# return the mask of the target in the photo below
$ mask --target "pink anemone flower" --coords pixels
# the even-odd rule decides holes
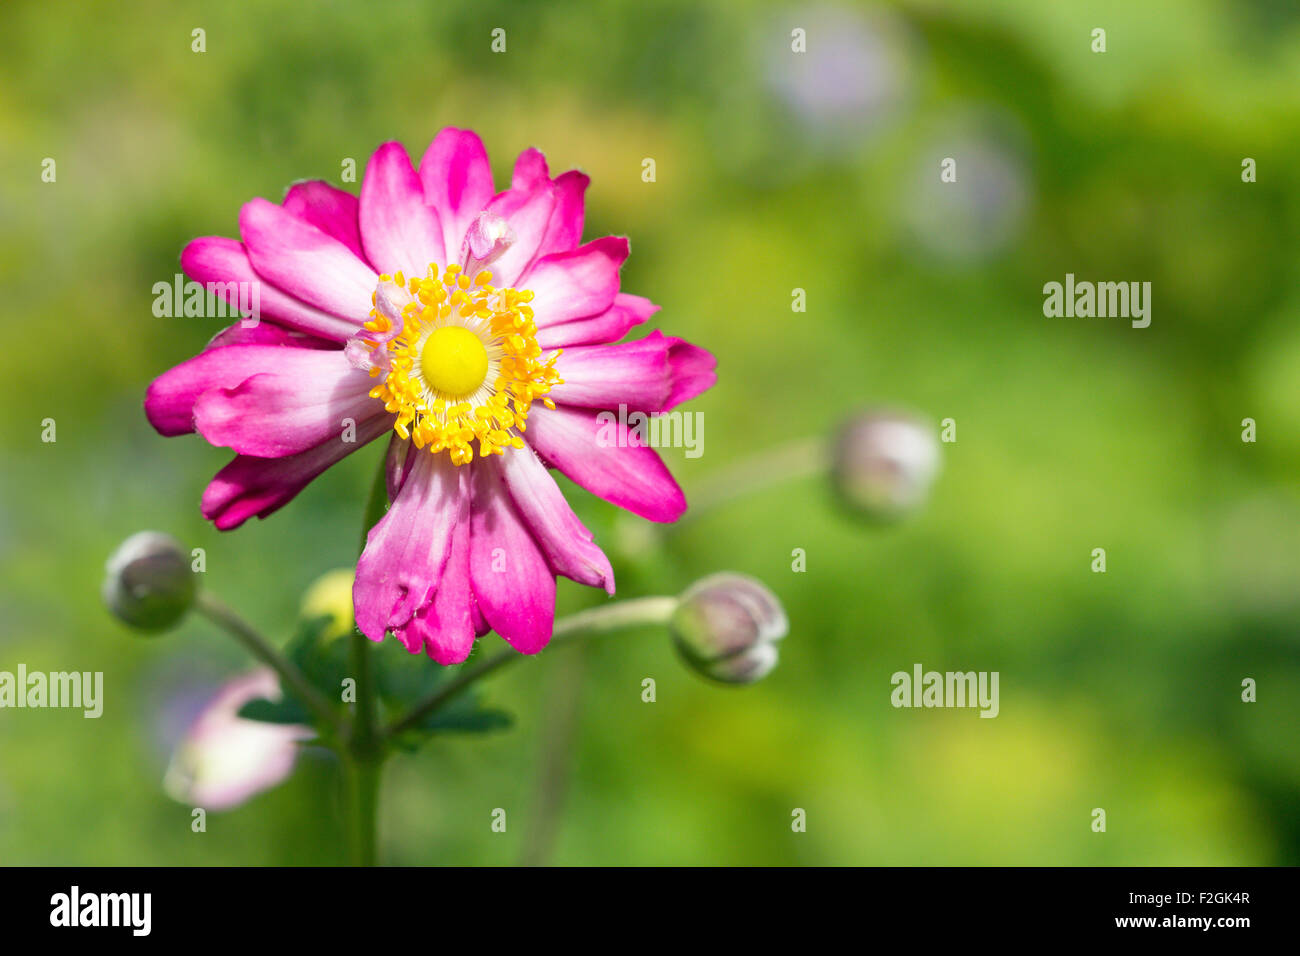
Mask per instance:
[[[391,434],[387,460],[388,511],[369,533],[353,588],[357,626],[373,641],[392,631],[413,654],[422,649],[442,665],[464,661],[477,637],[493,629],[521,653],[536,653],[552,636],[556,574],[614,593],[611,565],[565,499],[547,468],[556,468],[585,489],[648,520],[671,523],[685,511],[685,497],[663,463],[623,415],[600,415],[605,409],[661,413],[713,386],[713,355],[659,331],[630,343],[617,341],[659,309],[650,300],[620,291],[619,270],[628,254],[628,240],[608,236],[581,245],[587,175],[573,170],[552,179],[542,153],[530,148],[517,159],[509,189],[496,193],[484,145],[473,131],[440,130],[415,170],[400,143],[384,143],[370,159],[358,197],[319,181],[296,183],[279,206],[258,197],[241,208],[239,240],[205,236],[188,244],[180,258],[186,274],[231,302],[253,283],[264,323],[240,323],[218,334],[202,353],[161,375],[148,389],[145,414],[163,436],[194,432],[237,453],[206,488],[201,512],[223,531],[278,510],[325,469],[369,441]]]

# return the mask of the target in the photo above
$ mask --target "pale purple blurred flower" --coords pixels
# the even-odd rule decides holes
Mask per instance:
[[[767,86],[801,124],[836,139],[861,139],[895,114],[911,89],[912,40],[904,24],[886,9],[867,12],[831,4],[808,8],[793,8],[779,17],[763,50]],[[806,53],[792,51],[792,29],[805,30]]]
[[[186,805],[212,810],[230,809],[283,781],[292,772],[297,756],[298,742],[315,736],[312,730],[306,726],[274,724],[237,717],[244,704],[256,699],[279,700],[281,693],[277,678],[270,669],[260,669],[241,676],[225,684],[191,724],[175,751],[164,778],[164,790],[174,799]]]
[[[943,260],[958,263],[979,263],[997,255],[1022,234],[1031,206],[1034,189],[1024,134],[1016,123],[1001,115],[971,115],[946,121],[930,135],[927,145],[917,156],[911,190],[904,190],[905,212],[914,236],[926,250]],[[942,163],[949,158],[955,161],[956,182],[941,180]]]
[[[843,425],[834,446],[832,469],[832,481],[840,500],[856,514],[878,521],[896,520],[914,511],[925,501],[941,464],[939,443],[932,426],[916,416],[885,410],[869,410],[852,416]]]

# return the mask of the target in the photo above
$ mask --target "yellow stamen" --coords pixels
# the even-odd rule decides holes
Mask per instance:
[[[446,450],[455,465],[467,464],[476,456],[472,443],[478,442],[477,455],[502,454],[505,448],[523,448],[521,436],[532,401],[540,399],[551,408],[554,404],[545,394],[562,381],[554,367],[559,350],[544,356],[536,338],[531,291],[493,288],[487,269],[470,278],[456,265],[450,265],[440,277],[434,264],[425,278],[397,276],[397,283],[408,289],[413,299],[402,311],[402,331],[375,349],[387,349],[388,371],[370,394],[397,416],[394,428],[401,437],[434,453]],[[376,307],[365,327],[373,332],[386,332],[394,326]]]

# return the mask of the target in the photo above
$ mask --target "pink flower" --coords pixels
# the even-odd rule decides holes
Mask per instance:
[[[281,695],[279,681],[273,671],[263,668],[237,678],[224,685],[187,731],[172,758],[164,779],[164,790],[177,801],[213,811],[234,808],[258,793],[276,786],[291,774],[297,756],[298,742],[315,736],[310,727],[267,723],[238,717],[239,709],[254,699],[278,700]]]
[[[400,143],[384,143],[369,160],[359,198],[318,181],[296,184],[280,206],[255,198],[240,211],[241,241],[208,236],[189,243],[181,257],[186,274],[234,301],[239,283],[258,283],[262,324],[224,330],[197,356],[162,375],[150,386],[145,405],[150,422],[164,436],[194,432],[237,453],[202,496],[202,513],[223,530],[278,510],[326,468],[367,442],[391,433],[387,465],[390,509],[370,532],[353,587],[357,624],[374,641],[391,629],[412,653],[423,649],[443,665],[465,660],[477,636],[493,629],[520,651],[532,654],[546,645],[552,632],[556,574],[614,593],[611,565],[567,503],[547,468],[555,467],[586,489],[651,521],[672,522],[686,510],[684,496],[655,451],[596,417],[603,410],[666,411],[712,386],[715,361],[707,351],[656,332],[636,341],[613,344],[659,309],[648,300],[619,291],[619,270],[629,251],[626,239],[607,237],[580,245],[588,177],[574,170],[551,179],[543,154],[530,148],[518,157],[509,189],[496,194],[484,146],[473,132],[446,128],[435,137],[415,171]]]

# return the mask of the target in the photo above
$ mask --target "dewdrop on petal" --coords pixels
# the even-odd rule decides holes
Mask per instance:
[[[848,508],[862,517],[883,522],[898,520],[917,509],[926,499],[940,465],[939,442],[930,426],[908,415],[882,411],[868,411],[854,416],[843,424],[834,444],[831,469],[832,481],[837,495]]]
[[[108,559],[102,593],[104,603],[116,617],[136,629],[155,632],[169,629],[181,620],[193,605],[197,587],[189,556],[175,539],[161,532],[144,531],[127,538]]]
[[[355,626],[353,595],[354,572],[352,568],[343,568],[327,572],[316,579],[303,595],[300,607],[300,617],[305,621],[321,618],[329,618],[329,622],[320,635],[322,641],[329,641],[352,634]]]
[[[775,667],[779,657],[776,643],[789,631],[785,612],[776,596],[760,582],[746,575],[724,572],[701,579],[681,595],[680,602],[669,623],[675,646],[692,669],[716,681],[734,684],[749,684],[761,679]]]

